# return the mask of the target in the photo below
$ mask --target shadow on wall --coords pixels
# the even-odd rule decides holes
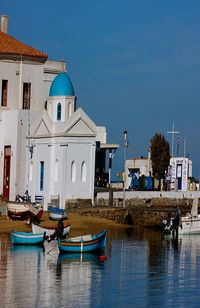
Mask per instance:
[[[130,213],[128,213],[125,218],[124,223],[124,224],[133,225],[133,221],[132,217]]]

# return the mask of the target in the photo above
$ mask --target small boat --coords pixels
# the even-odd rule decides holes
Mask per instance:
[[[28,232],[12,231],[11,234],[11,238],[12,244],[17,245],[43,245],[43,243],[45,239],[45,233],[35,234],[31,233],[33,232]]]
[[[27,203],[15,201],[8,201],[7,204],[7,215],[9,219],[16,220],[26,220],[30,222],[31,221],[37,221],[39,222],[41,220],[43,212],[43,205],[41,204]]]
[[[48,208],[49,214],[49,218],[53,220],[55,220],[66,219],[67,217],[66,211],[62,209],[52,206],[49,206]]]
[[[199,234],[200,232],[200,214],[198,214],[198,200],[196,197],[193,201],[193,205],[191,211],[191,213],[187,213],[185,216],[181,216],[180,209],[177,210],[175,217],[167,221],[164,221],[164,233],[167,234],[175,233],[175,235],[178,231],[178,235],[193,234]]]
[[[200,234],[200,215],[193,216],[189,213],[187,213],[186,216],[182,216],[178,225],[177,226],[177,230],[179,235],[190,234]],[[175,218],[171,218],[170,223],[164,227],[164,233],[167,234],[171,234],[175,229],[176,231],[176,225],[174,222]]]
[[[58,226],[42,226],[38,224],[32,222],[32,230],[33,234],[46,233],[46,236],[50,236],[56,231],[57,227]],[[64,224],[63,236],[65,236],[69,233],[70,229],[70,224],[66,224],[65,226]]]
[[[61,253],[74,253],[91,252],[102,249],[104,249],[106,245],[106,242],[107,230],[106,230],[94,235],[88,234],[90,235],[85,235],[64,240],[58,240],[58,246]]]

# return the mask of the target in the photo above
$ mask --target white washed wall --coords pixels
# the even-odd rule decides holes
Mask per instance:
[[[3,131],[2,114],[0,109],[0,195],[2,195],[3,191],[3,168],[4,160],[3,153],[4,149],[2,140],[3,136]]]
[[[60,96],[59,98],[57,96],[53,97],[49,97],[48,100],[48,105],[47,110],[48,114],[52,121],[57,122],[57,104],[60,103],[61,105],[61,120],[58,122],[63,122],[67,120],[69,117],[69,111],[68,109],[69,105],[70,102],[71,106],[71,113],[70,117],[74,112],[74,97],[72,97]]]
[[[66,161],[68,173],[67,171],[66,176],[66,192],[65,199],[87,198],[91,198],[93,201],[94,183],[94,174],[95,148],[95,144],[91,145],[91,143],[85,143],[80,141],[76,143],[74,142],[68,142],[68,146],[66,149]],[[71,167],[73,160],[76,165],[76,178],[75,182],[72,182],[71,177]],[[81,167],[83,161],[86,165],[86,181],[84,182],[81,181]]]
[[[4,145],[11,145],[12,154],[11,158],[10,191],[10,200],[15,200],[16,194],[24,194],[28,184],[28,174],[29,162],[26,163],[27,151],[27,147],[28,141],[24,140],[28,132],[28,120],[27,111],[22,110],[23,90],[23,82],[31,82],[31,110],[29,113],[30,123],[35,120],[36,116],[40,113],[45,101],[49,95],[49,89],[52,81],[57,74],[65,69],[65,63],[58,61],[48,61],[44,64],[34,62],[26,63],[18,61],[4,60],[0,60],[0,95],[2,92],[2,79],[8,80],[8,88],[7,107],[1,107],[2,111],[0,115],[0,192],[1,195],[3,191],[3,175]]]
[[[0,193],[4,192],[3,191],[3,173],[4,151],[4,146],[6,145],[11,146],[11,153],[10,186],[10,200],[15,200],[16,194],[21,194],[23,195],[27,187],[28,182],[26,168],[26,153],[28,142],[25,137],[28,133],[28,111],[22,110],[5,110],[2,114],[1,131],[1,150],[0,154],[2,153],[0,160],[2,165],[0,169],[0,175],[1,179],[0,186]],[[37,116],[39,112],[35,111],[30,111],[29,114],[30,121],[34,121]]]
[[[2,131],[3,129],[2,139],[3,155],[2,159],[4,160],[4,145],[10,145],[11,147],[11,152],[10,173],[10,195],[9,199],[11,200],[15,200],[16,191],[17,187],[17,180],[16,176],[17,172],[16,168],[17,166],[17,144],[18,140],[17,136],[18,124],[18,111],[13,110],[12,112],[3,112],[2,117]],[[3,177],[3,167],[0,172],[1,172],[1,177]],[[3,184],[2,182],[1,190],[3,193]]]
[[[125,199],[141,198],[141,199],[160,198],[173,198],[177,199],[188,198],[200,198],[200,191],[196,191],[192,192],[189,191],[185,192],[175,192],[157,191],[126,191],[125,195]],[[98,192],[97,195],[97,200],[102,198],[103,199],[108,199],[109,197],[109,192]],[[113,198],[123,198],[123,191],[119,191],[117,192],[113,192]]]
[[[76,142],[70,141],[66,142],[62,138],[43,139],[35,140],[33,159],[34,166],[33,173],[33,178],[32,182],[29,182],[29,192],[31,195],[33,202],[35,195],[42,195],[44,198],[44,202],[45,210],[52,196],[59,196],[60,202],[60,208],[64,208],[65,201],[69,199],[75,199],[80,198],[87,199],[91,198],[93,202],[94,188],[94,172],[95,150],[95,143],[82,141]],[[40,192],[40,161],[44,161],[44,190]],[[81,179],[81,167],[83,160],[86,165],[86,180],[84,183]],[[76,173],[75,182],[72,182],[71,175],[71,166],[73,160],[76,165]],[[58,173],[56,177],[55,176],[56,169],[58,166]],[[58,164],[56,168],[56,160]]]
[[[0,61],[0,80],[4,79],[8,80],[8,109],[22,109],[23,91],[23,82],[31,82],[31,109],[41,109],[43,105],[43,65],[41,64],[36,65],[30,64],[26,64],[18,62],[4,62]],[[2,84],[0,81],[0,93],[2,93]]]
[[[49,202],[49,190],[50,184],[49,186],[50,178],[51,163],[50,160],[50,150],[48,146],[48,143],[45,143],[41,144],[37,144],[34,149],[33,160],[33,177],[31,182],[29,182],[29,192],[31,196],[31,199],[34,203],[35,199],[34,201],[36,195],[41,196],[43,196],[44,199],[45,209],[47,208],[47,202]],[[44,160],[44,187],[43,191],[40,191],[40,162]]]

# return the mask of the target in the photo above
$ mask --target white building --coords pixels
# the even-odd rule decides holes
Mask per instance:
[[[72,84],[67,74],[64,72],[58,75],[54,80],[51,86],[49,96],[47,100],[47,110],[44,109],[40,117],[38,117],[31,127],[29,139],[31,151],[29,163],[29,193],[33,196],[41,194],[48,203],[53,199],[59,198],[61,206],[64,206],[66,201],[77,199],[93,199],[94,193],[95,160],[96,142],[98,138],[98,132],[103,133],[105,139],[105,129],[97,127],[93,121],[87,116],[81,108],[76,109],[76,101]]]
[[[148,153],[148,157],[146,158],[142,157],[138,158],[133,158],[126,160],[125,165],[125,187],[127,190],[130,186],[132,177],[131,178],[130,174],[136,174],[134,175],[138,178],[143,175],[147,177],[150,176],[152,176],[152,165],[151,161],[150,150]]]
[[[170,159],[170,164],[171,190],[185,191],[189,190],[189,183],[188,178],[192,177],[192,161],[185,157],[174,157]]]
[[[185,157],[172,157],[170,161],[169,171],[167,176],[168,186],[170,190],[183,191],[190,190],[190,182],[189,178],[192,177],[192,161]],[[130,174],[134,175],[138,178],[143,175],[146,177],[153,176],[151,157],[149,150],[148,154],[148,158],[134,158],[126,160],[125,165],[125,187],[127,190],[130,186],[132,178]]]
[[[80,198],[93,200],[94,192],[95,160],[96,142],[106,145],[106,127],[98,127],[84,112],[81,108],[76,109],[76,99],[72,83],[66,72],[65,62],[59,61],[48,61],[46,53],[37,50],[15,39],[7,34],[7,17],[3,16],[1,20],[0,43],[0,92],[1,96],[0,117],[0,193],[5,200],[14,200],[17,194],[23,194],[27,188],[33,202],[36,196],[43,197],[45,207],[55,198],[60,199],[60,207],[64,207],[67,200]]]

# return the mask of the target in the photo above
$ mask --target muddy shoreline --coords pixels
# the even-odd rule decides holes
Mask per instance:
[[[71,224],[70,237],[77,236],[83,234],[95,233],[100,231],[104,229],[109,229],[118,227],[123,228],[128,227],[127,225],[121,224],[107,219],[88,216],[80,215],[82,214],[74,211],[68,213],[68,219],[64,220],[64,224]],[[13,230],[18,231],[31,232],[32,230],[31,225],[28,225],[25,221],[13,220],[8,220],[7,216],[3,215],[0,218],[0,234],[9,234]],[[57,226],[57,221],[50,220],[48,217],[48,212],[44,212],[42,218],[40,225]]]

